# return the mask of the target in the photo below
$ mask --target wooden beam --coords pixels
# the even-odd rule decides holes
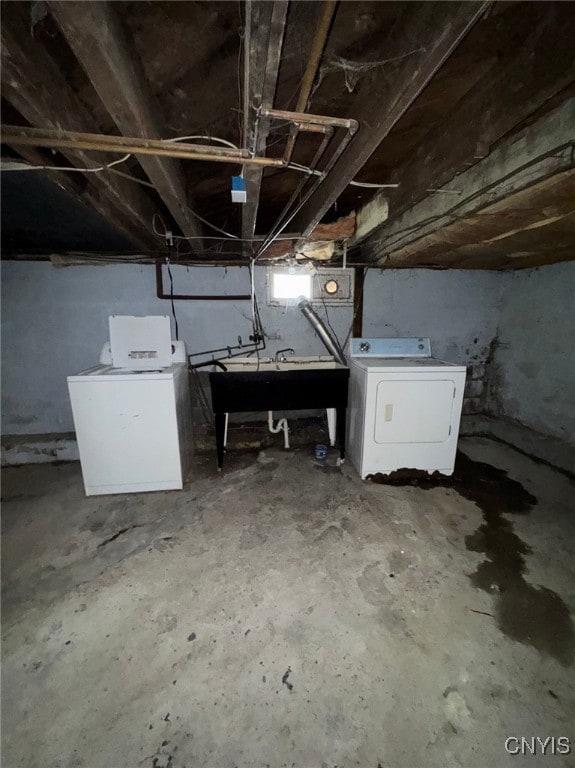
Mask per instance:
[[[166,130],[142,66],[131,40],[122,23],[116,8],[110,2],[49,2],[50,8],[75,55],[87,74],[104,105],[123,134],[154,139],[166,138]],[[140,163],[184,235],[188,237],[201,238],[201,225],[187,205],[185,177],[180,162],[174,159],[151,156],[139,156]],[[192,248],[202,251],[202,239],[197,239],[190,242]]]
[[[379,228],[387,220],[389,212],[389,203],[387,191],[380,191],[371,200],[366,203],[357,211],[356,218],[356,229],[350,242],[350,246],[356,245],[367,238],[370,234]]]
[[[566,260],[572,260],[575,247],[575,170],[569,169],[533,184],[477,211],[463,215],[437,230],[390,254],[385,262],[378,265],[383,268],[444,267],[468,269],[503,269],[536,266]]]
[[[421,141],[407,163],[392,172],[389,181],[399,183],[399,188],[390,192],[390,222],[428,195],[430,189],[440,188],[460,173],[485,158],[495,143],[507,135],[556,95],[575,81],[575,57],[572,52],[575,35],[575,16],[570,3],[520,3],[511,5],[507,12],[496,18],[498,27],[492,32],[502,39],[500,56],[488,73]],[[503,44],[512,29],[517,40],[514,45]],[[519,22],[528,30],[525,37],[520,38],[517,29]],[[456,178],[452,184],[457,189],[458,183]],[[514,13],[519,15],[514,25]]]
[[[431,252],[430,243],[437,243],[437,256],[456,245],[456,240],[449,241],[443,233],[464,231],[456,223],[461,220],[473,220],[477,226],[478,243],[485,241],[490,227],[498,237],[500,225],[513,227],[511,216],[504,215],[498,223],[492,214],[484,214],[492,204],[501,204],[498,215],[505,210],[505,204],[520,190],[528,190],[534,184],[573,168],[573,126],[575,122],[575,95],[497,145],[488,156],[457,176],[457,191],[452,183],[445,186],[446,194],[440,187],[437,194],[429,195],[411,206],[368,240],[362,247],[362,258],[369,263],[383,266],[391,263],[398,265],[405,259],[419,258],[418,253],[426,260]],[[551,199],[548,205],[543,205],[544,215],[552,217],[558,212],[551,209]],[[481,228],[482,219],[487,223]]]
[[[264,157],[270,128],[270,119],[261,118],[258,123],[256,109],[260,106],[264,108],[272,108],[276,90],[288,5],[288,0],[276,0],[272,3],[261,0],[247,0],[246,8],[249,12],[249,49],[244,52],[248,59],[247,80],[248,118],[244,123],[247,129],[246,146],[251,152]],[[247,203],[242,206],[242,238],[249,240],[254,237],[263,173],[263,168],[253,167],[245,167],[244,172],[247,194]],[[246,251],[250,250],[247,242]]]
[[[406,4],[405,11],[382,45],[382,58],[396,61],[390,76],[384,77],[377,71],[365,80],[350,116],[360,121],[360,129],[342,156],[290,226],[305,236],[314,228],[342,192],[355,177],[376,149],[483,13],[489,3],[482,2],[461,2],[455,3],[428,2]]]
[[[20,3],[12,3],[3,8],[2,24],[0,28],[3,95],[20,113],[32,125],[56,129],[63,127],[79,131],[92,130],[94,125],[92,116],[70,88],[65,77],[42,45],[32,37]],[[153,202],[138,184],[117,176],[102,172],[86,174],[91,190],[91,202],[99,201],[99,212],[106,216],[109,222],[117,228],[139,248],[145,249],[156,248],[159,243],[152,230],[152,218],[157,209]],[[65,155],[74,167],[94,168],[102,165],[102,159],[95,160],[91,153],[80,151],[66,151]]]

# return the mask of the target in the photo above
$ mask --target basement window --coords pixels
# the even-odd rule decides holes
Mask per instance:
[[[303,296],[310,300],[312,293],[312,276],[309,272],[305,272],[286,270],[272,270],[269,279],[269,295],[270,303],[291,303]]]

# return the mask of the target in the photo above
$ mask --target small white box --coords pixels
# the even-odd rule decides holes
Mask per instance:
[[[168,316],[109,316],[109,324],[112,365],[116,368],[122,368],[134,371],[144,371],[157,370],[168,367],[172,364],[172,353],[170,320]]]

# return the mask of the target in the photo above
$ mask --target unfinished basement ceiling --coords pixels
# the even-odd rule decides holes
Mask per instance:
[[[236,160],[213,162],[135,153],[112,169],[86,173],[55,170],[3,172],[3,257],[73,252],[135,254],[151,258],[165,252],[164,228],[188,240],[177,240],[178,258],[185,262],[246,263],[259,252],[262,261],[293,253],[320,223],[328,225],[355,211],[359,219],[377,195],[369,227],[360,243],[346,227],[324,228],[320,237],[337,241],[333,263],[341,263],[345,242],[348,265],[516,269],[575,257],[575,176],[573,172],[575,101],[575,7],[572,3],[312,2],[246,2],[12,2],[2,3],[2,85],[4,134],[3,161],[16,158],[35,166],[97,168],[122,158],[122,154],[42,144],[23,144],[7,126],[151,139],[210,137],[184,140],[231,152],[230,145],[279,162],[295,122],[265,117],[266,108],[348,120],[350,128],[335,125],[331,139],[326,127],[301,116],[305,130],[298,134],[289,166],[262,167]],[[231,203],[231,178],[244,169],[248,203]],[[38,200],[54,182],[62,187],[38,219]],[[305,174],[294,166],[310,167],[324,137],[327,149],[315,167],[325,176]],[[266,250],[259,250],[271,233],[294,238],[274,241]],[[91,225],[77,229],[83,207]],[[357,187],[353,182],[395,186]],[[17,204],[18,216],[6,215]]]

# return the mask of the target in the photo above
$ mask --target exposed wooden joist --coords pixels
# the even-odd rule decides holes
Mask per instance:
[[[116,8],[110,2],[49,2],[50,7],[70,46],[90,79],[102,102],[123,134],[155,139],[167,138],[163,121],[131,39],[124,28]],[[186,237],[201,238],[201,226],[188,207],[184,174],[180,162],[174,159],[151,156],[139,156],[140,163],[176,222]],[[190,246],[198,251],[202,249],[201,239],[191,241]]]
[[[350,241],[350,246],[356,245],[364,240],[375,231],[387,220],[389,212],[389,203],[386,191],[380,191],[369,201],[358,210],[356,216],[356,228],[353,237]]]
[[[360,129],[347,149],[326,178],[290,226],[306,236],[322,218],[341,193],[355,177],[375,150],[483,13],[488,4],[483,2],[468,2],[454,3],[429,2],[408,4],[397,25],[393,28],[382,46],[382,58],[397,59],[392,77],[383,77],[378,72],[363,83],[351,116],[360,121]],[[405,56],[410,51],[413,55]]]
[[[244,53],[248,59],[247,76],[248,119],[244,123],[247,129],[246,145],[248,149],[258,155],[264,156],[270,128],[270,120],[263,118],[257,121],[257,107],[272,108],[276,90],[288,5],[288,0],[276,0],[272,3],[261,0],[247,0],[247,8],[249,24],[249,50]],[[247,203],[242,206],[242,238],[249,240],[254,237],[263,173],[263,168],[245,166],[244,172],[247,194]]]
[[[482,160],[489,152],[491,147],[534,113],[551,98],[575,81],[575,57],[573,53],[573,41],[575,37],[575,15],[570,3],[517,3],[521,23],[530,31],[520,45],[502,47],[500,56],[480,82],[458,103],[454,105],[452,111],[423,138],[408,163],[394,170],[388,181],[399,183],[399,188],[390,193],[390,221],[398,217],[409,207],[426,196],[429,189],[439,188],[454,178],[455,174]],[[497,19],[505,32],[513,19],[504,14]],[[515,7],[511,6],[507,13],[515,12]],[[457,178],[452,185],[458,187]]]
[[[448,192],[429,195],[406,210],[368,240],[361,251],[365,261],[381,266],[388,265],[416,264],[418,258],[425,262],[432,256],[440,261],[458,244],[461,233],[466,237],[473,231],[468,222],[473,222],[479,247],[486,252],[494,252],[494,244],[488,245],[490,228],[494,239],[501,240],[502,233],[514,229],[518,202],[511,203],[519,192],[525,192],[525,199],[532,200],[531,188],[564,172],[574,173],[573,151],[575,140],[573,129],[575,122],[575,95],[562,104],[499,144],[490,155],[457,176],[457,191],[452,183],[446,185]],[[519,211],[519,226],[541,220],[545,221],[572,212],[573,208],[553,207],[551,198],[541,211]],[[457,224],[461,221],[467,221],[466,226]],[[507,201],[510,210],[505,214]]]
[[[42,45],[31,37],[29,27],[22,13],[23,9],[21,3],[13,3],[3,7],[3,16],[0,31],[2,47],[2,83],[3,95],[29,123],[38,127],[58,129],[63,127],[79,131],[93,130],[94,125],[92,116],[71,89],[64,76]],[[147,249],[157,247],[157,240],[152,233],[152,218],[157,209],[153,202],[138,184],[108,173],[91,173],[86,176],[91,189],[90,201],[116,227],[139,248]],[[64,153],[73,166],[92,168],[100,166],[103,158],[96,160],[91,153],[78,150]]]
[[[391,268],[436,267],[496,269],[532,267],[572,259],[575,248],[575,171],[569,170],[545,179],[481,209],[467,214],[389,255],[385,263],[381,262],[378,266]]]

